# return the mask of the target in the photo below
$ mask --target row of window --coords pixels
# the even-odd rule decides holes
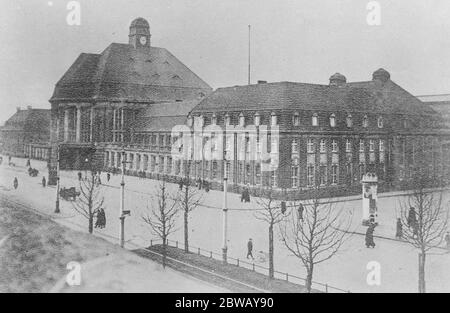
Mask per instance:
[[[188,126],[192,127],[197,120],[198,125],[202,127],[205,125],[205,117],[201,116],[194,117],[189,115],[188,120]],[[300,115],[297,111],[292,117],[292,124],[295,126],[300,126]],[[319,126],[319,116],[317,113],[313,113],[311,120],[311,126]],[[332,128],[337,126],[337,119],[334,113],[329,116],[329,124]],[[238,118],[238,125],[244,127],[246,124],[246,119],[243,113],[241,112]],[[254,116],[253,124],[257,126],[261,125],[261,115],[257,112]],[[278,125],[278,116],[274,113],[272,113],[270,119],[270,125]],[[349,128],[353,127],[353,119],[350,113],[346,118],[346,126]],[[362,127],[366,128],[369,127],[369,119],[367,115],[365,115],[362,120]],[[382,116],[377,117],[377,124],[378,128],[384,128],[384,120]],[[231,116],[227,113],[224,117],[224,125],[231,125]],[[214,113],[211,118],[211,124],[216,125],[218,124],[218,116]]]
[[[307,153],[316,153],[316,141],[313,139],[307,139]],[[326,139],[321,139],[319,142],[319,153],[326,153],[327,151]],[[299,145],[298,140],[294,139],[292,142],[292,154],[299,154]],[[338,141],[334,139],[331,142],[331,152],[335,153],[339,152],[338,145]],[[345,149],[347,153],[352,153],[352,142],[349,138],[346,141]],[[381,153],[385,151],[385,140],[378,140],[378,149]],[[375,151],[375,146],[376,140],[370,138],[369,143],[369,151],[371,152]],[[365,152],[365,141],[362,139],[360,139],[359,144],[359,152]]]

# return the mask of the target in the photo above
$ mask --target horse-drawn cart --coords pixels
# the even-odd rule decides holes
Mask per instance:
[[[60,191],[60,197],[67,201],[75,201],[77,196],[79,196],[81,192],[77,192],[75,187],[65,188],[64,186]]]

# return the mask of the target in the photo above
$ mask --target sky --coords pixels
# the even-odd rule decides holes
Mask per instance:
[[[330,76],[337,71],[344,74],[348,81],[369,81],[374,70],[383,67],[391,73],[391,79],[414,95],[450,93],[450,0],[380,0],[380,25],[369,25],[367,18],[374,10],[366,8],[370,0],[119,0],[80,0],[80,25],[69,25],[66,20],[71,11],[67,9],[68,0],[0,0],[0,124],[13,114],[18,107],[50,108],[49,101],[56,83],[81,52],[100,53],[112,42],[124,43],[128,41],[129,24],[135,17],[142,17],[150,21],[151,45],[166,48],[213,88],[246,84],[248,63],[248,25],[251,25],[251,73],[252,83],[262,79],[270,82],[287,81],[327,84]]]

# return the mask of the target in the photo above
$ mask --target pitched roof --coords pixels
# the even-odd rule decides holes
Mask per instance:
[[[100,54],[90,54],[82,53],[74,63],[57,83],[51,101],[77,99],[128,99],[142,101],[162,101],[191,98],[196,98],[201,93],[209,93],[211,87],[200,78],[167,50],[163,48],[153,47],[135,49],[132,45],[113,43]]]
[[[376,81],[357,82],[345,84],[341,87],[325,85],[288,82],[267,83],[244,86],[237,86],[218,89],[201,102],[193,111],[198,112],[250,110],[312,110],[325,111],[374,112],[410,114],[431,114],[436,113],[428,106],[390,80],[381,87]]]
[[[47,127],[49,131],[50,119],[50,109],[27,109],[25,110],[19,110],[9,118],[1,129],[3,131],[23,131],[27,128],[47,130]]]
[[[138,120],[134,124],[136,131],[171,131],[174,126],[179,125],[186,125],[186,120],[188,115],[194,107],[198,104],[200,100],[193,100],[189,101],[152,104],[147,108],[143,110],[142,114],[140,114]]]

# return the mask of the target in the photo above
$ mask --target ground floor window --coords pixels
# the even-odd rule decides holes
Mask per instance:
[[[170,174],[172,173],[172,157],[168,157],[167,160],[167,173]]]
[[[212,164],[212,179],[217,179],[218,177],[218,166],[217,161],[213,161]]]
[[[159,173],[163,173],[164,171],[164,157],[162,156],[159,157],[159,162],[158,167]]]
[[[144,155],[143,166],[143,170],[146,171],[148,170],[148,155]]]
[[[299,185],[299,170],[298,166],[294,166],[293,168],[292,166],[292,177],[291,175],[292,183],[292,188],[297,188]]]
[[[314,165],[308,165],[307,170],[307,185],[310,186],[314,186],[315,184],[315,169]]]
[[[361,163],[359,166],[360,179],[362,179],[365,174],[365,164]]]
[[[327,166],[325,165],[320,165],[319,172],[319,183],[321,186],[326,185],[327,181]]]
[[[251,165],[249,164],[247,164],[245,168],[245,182],[246,184],[251,182]]]
[[[115,153],[113,152],[111,152],[111,159],[110,161],[111,167],[114,167],[115,163]]]
[[[256,185],[260,185],[261,183],[261,163],[260,165],[259,163],[255,165],[255,183]]]
[[[272,171],[271,172],[271,186],[273,187],[277,187],[277,175],[275,170],[274,170]]]
[[[333,164],[331,168],[331,184],[338,184],[338,165],[334,164]]]

